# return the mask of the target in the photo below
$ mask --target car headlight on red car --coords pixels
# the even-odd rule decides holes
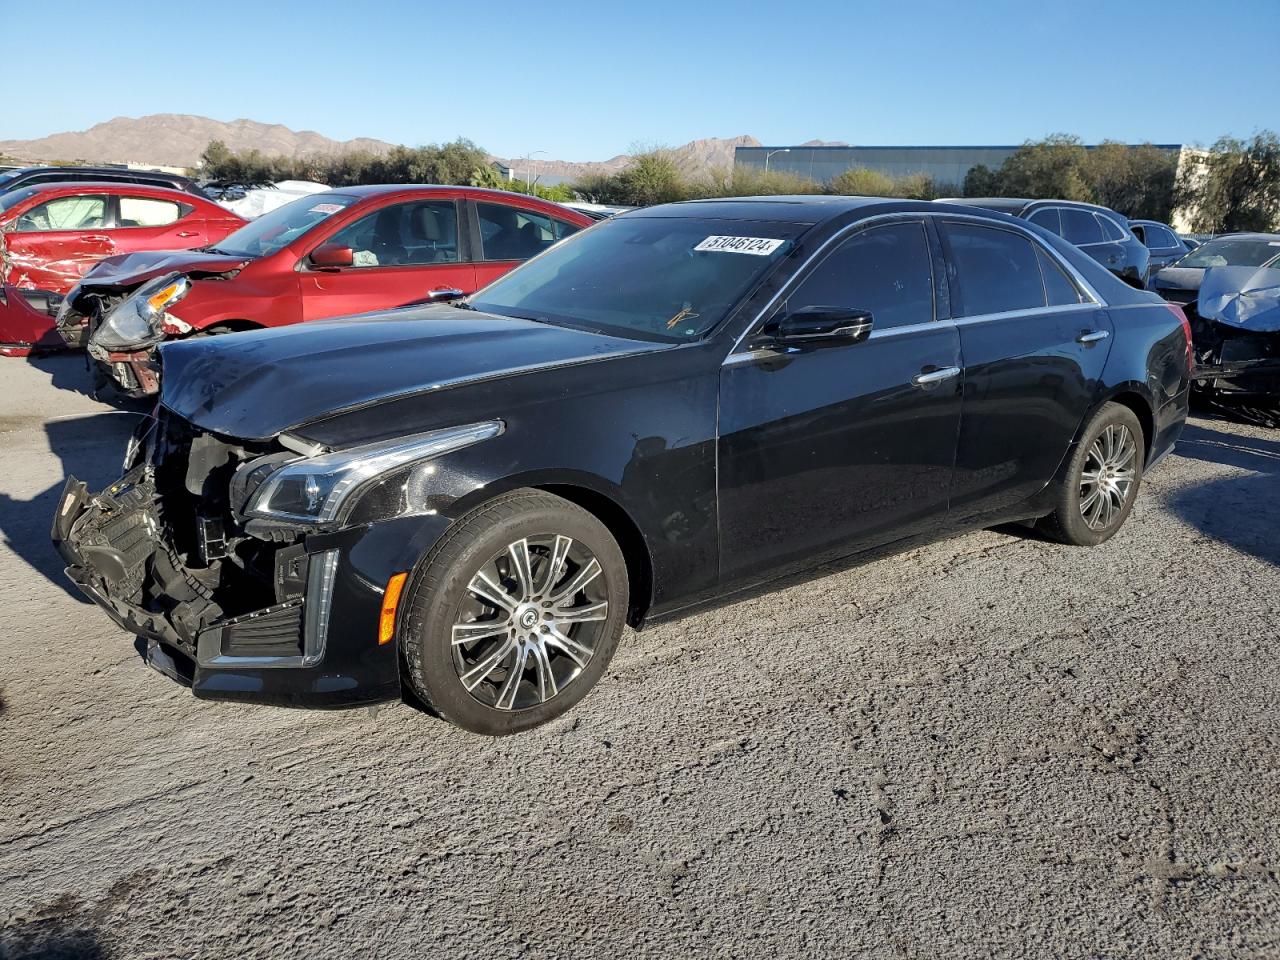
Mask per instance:
[[[132,349],[146,346],[164,339],[162,324],[167,311],[186,296],[191,287],[191,281],[186,276],[175,273],[154,279],[143,285],[132,295],[109,312],[101,325],[90,339],[90,346],[106,350]]]

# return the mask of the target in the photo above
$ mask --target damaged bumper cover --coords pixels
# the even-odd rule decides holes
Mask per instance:
[[[1197,360],[1194,378],[1203,387],[1225,396],[1259,397],[1280,401],[1280,269],[1247,267],[1213,267],[1205,272],[1199,291],[1193,323],[1193,334]]]
[[[189,567],[163,528],[161,501],[143,467],[137,467],[96,496],[73,476],[65,484],[53,523],[52,538],[72,582],[124,630],[146,641],[148,663],[203,698],[243,700],[293,706],[340,706],[382,701],[400,696],[400,683],[394,648],[370,643],[382,594],[345,559],[364,531],[359,529],[276,550],[275,577],[281,600],[250,610],[237,610],[228,589],[204,569]],[[207,556],[219,555],[216,527],[205,525],[199,549]],[[359,643],[352,645],[351,622],[368,624]],[[348,643],[331,643],[335,627]]]

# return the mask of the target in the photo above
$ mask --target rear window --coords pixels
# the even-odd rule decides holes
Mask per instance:
[[[1029,239],[1011,231],[970,224],[947,222],[946,229],[954,268],[961,292],[962,308],[960,316],[967,317],[1045,307],[1046,297],[1037,252]]]
[[[1094,214],[1102,228],[1105,239],[1112,241],[1122,241],[1126,239],[1125,233],[1120,226],[1108,217],[1101,214]]]
[[[1091,211],[1069,208],[1063,208],[1061,212],[1063,227],[1063,237],[1069,242],[1077,245],[1097,243],[1103,242],[1104,238],[1102,228],[1098,220]]]

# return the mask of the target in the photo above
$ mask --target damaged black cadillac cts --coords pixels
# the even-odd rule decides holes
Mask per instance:
[[[97,495],[68,479],[52,534],[73,581],[125,629],[147,640],[148,661],[202,697],[330,707],[406,696],[469,730],[498,735],[537,726],[573,707],[600,679],[627,624],[638,627],[798,569],[891,544],[1014,520],[1033,521],[1065,544],[1099,545],[1126,521],[1145,470],[1172,448],[1185,421],[1189,383],[1188,331],[1179,310],[1123,283],[1076,248],[1032,224],[994,212],[934,203],[826,197],[694,201],[626,213],[583,231],[463,301],[164,346],[162,401],[131,442],[122,478]]]

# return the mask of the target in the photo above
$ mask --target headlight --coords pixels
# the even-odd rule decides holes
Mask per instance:
[[[109,313],[90,340],[91,344],[107,350],[127,349],[146,345],[163,339],[161,323],[166,311],[185,297],[190,290],[191,282],[186,276],[174,273],[150,281],[142,286],[131,296],[119,304]]]
[[[504,428],[501,421],[490,421],[435,431],[296,460],[286,464],[269,475],[249,500],[245,513],[253,517],[308,523],[321,523],[335,520],[351,495],[369,482],[391,470],[448,453],[500,434]]]

